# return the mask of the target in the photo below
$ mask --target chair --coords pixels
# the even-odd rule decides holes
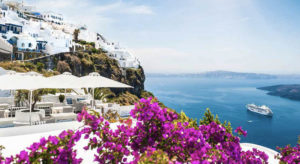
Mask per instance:
[[[80,113],[82,110],[84,106],[86,106],[84,103],[80,102],[78,102],[74,99],[72,99],[72,103],[74,108],[74,112],[76,113]]]
[[[66,105],[73,105],[74,104],[75,100],[71,98],[66,98]]]
[[[45,114],[46,116],[50,116],[51,112],[51,108],[55,105],[53,103],[45,102],[40,102],[35,105],[37,109],[44,109],[45,110]]]
[[[75,106],[75,111],[74,112],[76,113],[80,113],[82,110],[86,105],[83,103],[76,103]]]
[[[74,110],[72,106],[67,106],[63,107],[63,113],[74,113]]]
[[[0,110],[0,118],[5,118],[5,111],[4,110]]]
[[[27,109],[27,107],[17,107],[11,106],[9,109],[10,113],[9,114],[10,117],[15,117],[16,110],[17,111],[23,109]]]
[[[51,114],[53,114],[62,113],[63,111],[63,107],[61,106],[57,106],[59,107],[52,107],[51,110]]]

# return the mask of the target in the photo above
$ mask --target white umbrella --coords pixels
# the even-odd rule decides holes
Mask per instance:
[[[19,89],[29,90],[30,92],[29,100],[30,110],[30,116],[31,116],[32,104],[32,92],[37,89],[45,88],[45,87],[47,83],[47,79],[40,74],[34,72],[24,73],[8,72],[7,74],[0,76],[0,89],[3,90],[21,90]],[[31,123],[31,117],[30,118],[30,125]]]
[[[96,72],[93,72],[86,76],[80,78],[81,82],[86,86],[84,87],[95,88],[133,88],[133,87],[119,82],[102,76],[100,76],[100,74]]]
[[[100,76],[100,74],[96,72],[93,72],[86,76],[80,78],[80,80],[85,87],[87,88],[91,88],[92,90],[93,102],[92,106],[94,107],[94,89],[97,88],[133,88],[133,87],[116,81],[106,78],[102,76]]]
[[[8,89],[15,90],[21,89],[28,90],[33,90],[37,89],[42,88],[45,86],[45,82],[46,78],[40,75],[33,73],[20,73],[8,72],[10,73],[0,76],[0,89],[5,90],[10,90]]]
[[[72,89],[76,88],[77,89],[82,88],[84,87],[79,77],[73,75],[69,72],[65,72],[62,74],[53,76],[46,78],[50,80],[52,84],[50,85],[55,86],[59,89]]]

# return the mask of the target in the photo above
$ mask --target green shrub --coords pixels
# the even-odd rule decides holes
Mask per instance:
[[[59,95],[59,100],[62,104],[65,98],[65,95]]]
[[[43,63],[39,62],[37,62],[36,66],[38,71],[41,72],[42,72],[43,68],[44,70],[45,65]]]
[[[142,92],[141,90],[141,96],[140,94],[141,97],[146,99],[150,97],[154,97],[153,93],[143,90]]]
[[[93,62],[89,59],[91,58],[84,58],[83,57],[82,62],[85,66],[92,66],[93,64]]]
[[[90,42],[89,44],[94,47],[95,47],[95,42]]]
[[[25,69],[28,71],[35,70],[36,66],[34,64],[29,62],[25,62],[24,65]]]
[[[100,53],[100,51],[98,49],[94,48],[91,49],[92,53]]]
[[[178,115],[178,119],[173,122],[176,124],[179,122],[184,123],[184,122],[188,122],[189,123],[188,127],[190,128],[192,127],[198,129],[199,124],[198,126],[197,121],[196,119],[192,119],[186,116],[186,115],[182,110]]]
[[[61,72],[59,73],[67,72],[71,72],[71,68],[70,68],[69,64],[64,61],[59,61],[57,64],[57,71]]]
[[[169,164],[171,160],[169,158],[167,153],[161,150],[156,150],[154,151],[150,149],[149,149],[143,153],[138,163],[141,164]]]
[[[79,44],[85,45],[87,42],[83,40],[81,40],[80,39]]]
[[[208,125],[212,122],[216,122],[217,124],[221,125],[226,128],[226,130],[227,132],[232,134],[232,129],[231,124],[228,120],[228,122],[226,121],[222,124],[219,120],[218,116],[217,114],[215,118],[214,116],[207,107],[205,114],[204,112],[204,116],[203,119],[200,120],[199,124],[202,125]]]

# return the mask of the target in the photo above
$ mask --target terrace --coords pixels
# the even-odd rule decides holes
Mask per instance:
[[[82,109],[87,108],[93,109],[103,115],[108,112],[113,112],[118,113],[119,116],[124,117],[128,116],[130,110],[134,106],[120,106],[119,104],[111,103],[106,103],[105,100],[94,100],[93,92],[94,88],[101,87],[126,88],[131,87],[126,85],[103,77],[96,73],[91,74],[85,77],[80,78],[72,75],[70,73],[66,73],[48,78],[46,78],[33,72],[24,74],[12,72],[9,73],[0,77],[2,85],[0,85],[2,90],[8,90],[6,89],[14,90],[9,93],[7,92],[8,97],[0,97],[0,128],[5,128],[32,125],[36,125],[54,123],[69,121],[74,121],[76,118],[76,113],[80,113]],[[42,88],[55,89],[56,93],[48,92]],[[91,93],[85,93],[81,88],[90,88]],[[35,83],[29,86],[28,87],[27,83]],[[22,89],[28,89],[29,91],[25,91]],[[4,82],[6,78],[8,82]],[[66,92],[60,92],[64,90]],[[68,94],[66,91],[68,88]]]

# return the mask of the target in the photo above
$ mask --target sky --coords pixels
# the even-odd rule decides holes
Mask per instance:
[[[36,5],[42,11],[53,11],[63,14],[66,20],[75,23],[87,25],[89,29],[102,34],[109,40],[118,42],[139,58],[146,73],[193,73],[218,70],[223,70],[241,72],[272,73],[281,74],[300,74],[300,1],[294,0],[180,0],[76,0],[26,0],[27,3]]]

